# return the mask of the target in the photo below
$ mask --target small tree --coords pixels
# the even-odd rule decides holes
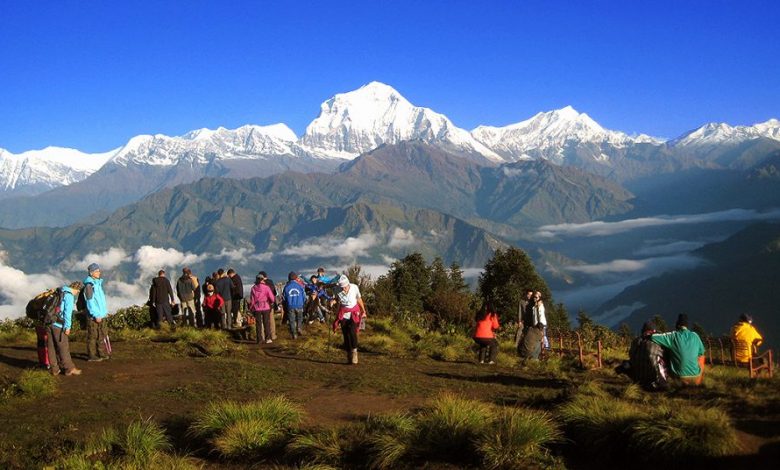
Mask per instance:
[[[662,332],[666,332],[670,331],[669,327],[664,319],[660,314],[656,314],[652,319],[653,322],[657,331]]]

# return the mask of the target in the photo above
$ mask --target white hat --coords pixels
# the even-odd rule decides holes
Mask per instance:
[[[349,285],[351,283],[350,282],[346,275],[341,275],[338,281],[338,285],[341,287],[345,287]]]

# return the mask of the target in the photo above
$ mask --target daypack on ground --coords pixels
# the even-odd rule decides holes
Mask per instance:
[[[31,319],[44,326],[49,326],[54,323],[61,320],[60,315],[60,307],[63,293],[62,288],[58,287],[46,291],[39,294],[27,303],[26,310],[26,316]]]

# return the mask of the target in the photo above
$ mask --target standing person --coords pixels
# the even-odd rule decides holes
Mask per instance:
[[[515,347],[518,349],[522,341],[522,338],[527,328],[531,325],[533,312],[533,302],[534,292],[530,289],[526,289],[520,300],[518,308],[518,327],[515,338]]]
[[[670,367],[672,374],[679,378],[685,385],[698,385],[702,382],[704,370],[704,356],[705,350],[702,342],[697,333],[688,329],[688,315],[680,314],[676,323],[676,331],[651,335],[650,339],[663,347],[669,353]]]
[[[288,282],[285,286],[283,292],[284,305],[287,313],[290,332],[293,339],[295,339],[302,334],[303,310],[305,298],[304,288],[299,281],[298,276],[295,272],[290,272],[288,276]]]
[[[338,326],[341,326],[344,342],[344,348],[347,354],[347,364],[358,364],[358,329],[362,318],[367,317],[367,312],[358,286],[350,282],[346,275],[342,275],[337,282],[338,287],[337,298],[332,301],[333,304],[338,303],[338,314],[336,319],[333,324],[333,331],[335,332]]]
[[[190,272],[190,275],[193,281],[194,287],[194,298],[193,298],[195,306],[195,327],[204,327],[204,322],[202,310],[201,298],[202,298],[199,278],[195,275]]]
[[[108,332],[106,318],[108,314],[106,298],[103,288],[103,284],[102,273],[98,264],[93,263],[88,266],[88,275],[84,281],[84,299],[86,303],[87,313],[87,349],[88,361],[92,362],[96,362],[108,359],[110,358],[107,346],[108,338]]]
[[[475,332],[473,338],[475,342],[479,345],[479,350],[478,357],[480,364],[488,363],[489,364],[495,364],[495,360],[498,352],[498,343],[495,337],[495,331],[500,327],[497,314],[493,306],[491,301],[487,300],[482,308],[477,314]]]
[[[196,293],[199,291],[196,279],[193,278],[190,268],[186,267],[182,271],[182,276],[177,280],[176,287],[176,292],[180,302],[180,313],[184,316],[186,324],[194,327],[197,326],[196,317]]]
[[[216,329],[220,327],[221,319],[224,306],[224,301],[220,295],[215,292],[214,284],[209,283],[205,285],[206,293],[203,300],[203,307],[205,328],[211,328]]]
[[[244,298],[244,292],[242,278],[232,268],[227,271],[228,276],[231,281],[231,315],[232,323],[237,326],[242,324],[240,309],[241,304]]]
[[[542,329],[542,336],[543,346],[545,349],[549,349],[549,341],[546,332],[547,328],[547,324],[545,312],[545,308],[542,297],[542,293],[537,290],[534,294],[532,310],[532,314],[531,323]]]
[[[279,296],[276,286],[273,281],[268,277],[266,272],[260,271],[258,274],[258,276],[263,278],[263,282],[271,289],[275,298],[272,306],[272,310],[270,316],[271,340],[276,339],[275,318],[275,313],[279,307],[277,300]]]
[[[149,299],[156,311],[156,318],[153,327],[160,330],[161,323],[164,317],[168,322],[172,330],[177,329],[172,314],[172,308],[175,304],[173,290],[170,281],[166,278],[164,270],[160,270],[157,277],[153,278],[150,289]]]
[[[753,320],[751,316],[747,314],[741,314],[739,320],[732,328],[731,335],[736,344],[735,351],[735,358],[736,362],[744,365],[749,363],[763,341],[763,337],[752,324]]]
[[[662,391],[668,388],[667,376],[662,347],[651,340],[652,335],[656,333],[654,322],[648,321],[642,326],[642,330],[640,336],[634,339],[630,347],[629,354],[629,361],[630,367],[628,371],[630,377],[647,391]]]
[[[66,376],[75,375],[79,375],[83,372],[76,367],[72,360],[69,348],[69,336],[71,332],[72,316],[79,293],[84,285],[80,282],[76,281],[67,286],[62,286],[62,298],[60,304],[60,313],[58,319],[47,328],[47,337],[49,362],[51,366],[50,371],[52,375],[59,375],[62,370]]]
[[[217,272],[217,276],[214,281],[215,291],[217,293],[222,297],[224,302],[223,307],[223,311],[221,317],[221,329],[233,329],[231,313],[232,311],[232,282],[225,273],[224,269],[220,268]]]
[[[256,343],[259,344],[264,341],[266,343],[272,343],[271,325],[272,319],[272,315],[271,310],[276,299],[270,287],[264,282],[264,278],[258,275],[251,290],[248,308],[256,318]]]
[[[324,267],[319,267],[317,271],[316,277],[319,282],[325,285],[331,285],[336,284],[340,277],[340,274],[326,275]]]

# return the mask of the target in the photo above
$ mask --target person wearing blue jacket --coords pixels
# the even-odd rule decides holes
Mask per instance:
[[[335,285],[340,277],[340,274],[326,275],[324,267],[319,267],[316,276],[319,282],[325,285]]]
[[[109,353],[107,350],[107,339],[108,335],[106,319],[108,313],[106,299],[102,284],[101,271],[98,264],[93,263],[88,266],[88,271],[89,275],[84,279],[84,298],[86,302],[87,312],[87,349],[88,361],[95,362],[105,360],[109,358]]]
[[[303,283],[298,279],[298,275],[294,272],[290,272],[288,276],[288,281],[283,290],[283,300],[288,317],[288,323],[291,335],[293,339],[302,334],[303,311],[305,300],[305,291]]]
[[[62,298],[60,304],[60,311],[58,319],[48,327],[47,336],[49,362],[51,367],[50,371],[52,375],[58,375],[63,371],[66,376],[79,375],[83,372],[75,366],[72,360],[69,348],[69,336],[71,331],[72,317],[72,313],[75,307],[76,299],[83,286],[81,282],[76,281],[67,286],[62,286]]]

